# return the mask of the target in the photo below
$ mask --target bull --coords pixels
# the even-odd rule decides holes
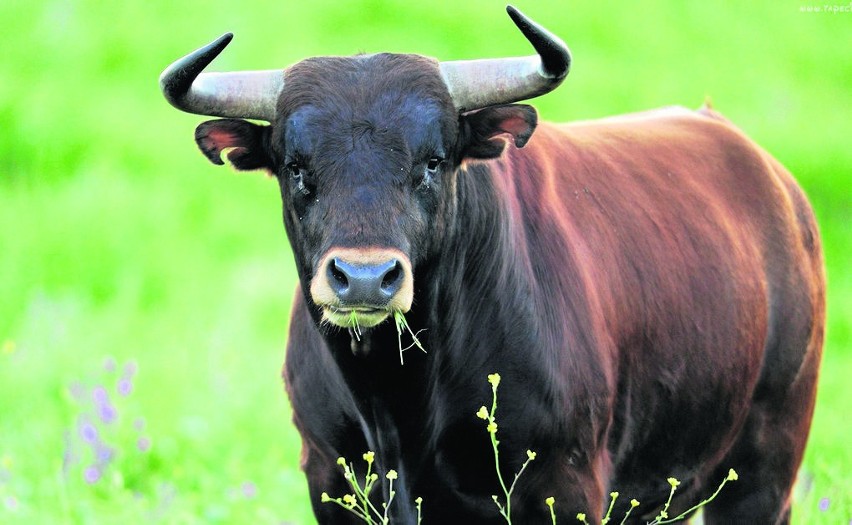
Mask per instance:
[[[398,471],[391,517],[397,523],[415,523],[414,498],[424,498],[424,523],[495,523],[501,519],[491,496],[499,492],[488,436],[474,414],[489,397],[486,373],[500,372],[501,471],[506,479],[519,469],[528,448],[539,453],[512,496],[513,518],[520,523],[548,523],[547,496],[555,497],[558,521],[569,524],[578,512],[599,513],[613,489],[643,502],[635,522],[654,517],[669,494],[668,475],[683,481],[668,515],[690,508],[734,467],[740,478],[705,509],[705,523],[789,523],[791,493],[811,423],[824,329],[824,276],[819,236],[812,210],[793,177],[782,165],[715,110],[673,108],[572,124],[539,123],[534,107],[516,103],[549,92],[566,78],[572,57],[562,41],[510,6],[507,12],[537,53],[526,57],[443,62],[417,55],[385,54],[310,58],[282,70],[216,73],[202,72],[230,41],[229,34],[173,63],[161,76],[162,93],[179,110],[224,118],[201,123],[194,138],[208,160],[221,165],[223,151],[237,170],[266,170],[280,185],[284,219],[300,282],[293,305],[284,375],[296,425],[303,439],[302,461],[315,514],[321,523],[346,523],[353,518],[336,506],[321,503],[321,494],[348,492],[337,457],[358,458],[368,449],[376,452],[375,472]],[[402,313],[427,352],[401,355],[393,315]]]

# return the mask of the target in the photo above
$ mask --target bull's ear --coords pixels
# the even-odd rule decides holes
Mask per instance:
[[[215,164],[224,165],[221,155],[223,150],[230,149],[226,156],[237,170],[271,169],[271,159],[269,145],[271,128],[237,119],[222,119],[204,122],[196,128],[195,139],[200,149],[209,160]]]
[[[501,155],[506,144],[505,135],[511,136],[516,147],[520,148],[525,145],[533,133],[537,124],[537,114],[535,109],[528,105],[512,104],[490,107],[461,115],[462,145],[463,158],[488,159],[496,158]]]

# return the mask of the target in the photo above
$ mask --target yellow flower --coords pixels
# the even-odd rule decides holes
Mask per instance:
[[[499,373],[488,374],[488,381],[492,386],[493,389],[496,389],[500,382],[501,377],[500,377]]]
[[[619,497],[619,492],[615,491],[610,493],[610,497],[614,500]]]
[[[493,421],[489,423],[487,427],[487,431],[492,434],[495,434],[497,431],[497,423]]]
[[[583,513],[578,513],[576,517],[578,521],[583,522],[587,521],[586,520],[586,515]]]
[[[352,494],[348,494],[343,496],[342,501],[351,508],[355,506],[357,502],[356,497]]]
[[[555,498],[551,496],[551,497],[546,498],[545,502],[549,507],[553,507],[553,506],[555,502]]]
[[[396,470],[390,469],[386,475],[387,480],[395,480],[398,478],[398,474],[397,474]]]
[[[375,455],[373,451],[369,451],[363,454],[363,458],[368,464],[372,464],[374,460]]]
[[[640,505],[640,503],[639,501],[635,499],[631,499],[630,503],[631,507],[635,508],[636,507]]]
[[[489,417],[489,413],[486,407],[482,405],[476,414],[480,419],[487,420]]]
[[[663,519],[669,518],[668,517],[668,515],[666,511],[661,511],[658,517],[658,518]]]
[[[727,479],[731,481],[735,481],[738,480],[738,476],[737,472],[734,469],[730,468],[728,474]]]
[[[337,464],[341,466],[346,466],[346,462],[345,458],[341,457],[340,456],[337,460]]]
[[[680,481],[675,478],[671,477],[667,479],[668,482],[671,486],[673,488],[677,487],[680,483]]]
[[[330,496],[325,492],[324,491],[321,495],[321,502],[330,502],[331,500]]]
[[[415,499],[415,503],[418,505],[422,504],[423,499],[421,498],[423,497],[418,497]]]
[[[529,460],[533,460],[536,458],[537,454],[536,452],[529,450],[527,450],[527,455]]]

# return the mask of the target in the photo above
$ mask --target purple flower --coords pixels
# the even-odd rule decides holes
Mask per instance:
[[[88,444],[96,444],[99,440],[99,436],[98,429],[87,415],[81,415],[78,419],[78,431],[81,439]]]
[[[249,481],[242,483],[241,488],[243,495],[246,499],[251,499],[255,497],[257,492],[257,489],[255,484]]]
[[[111,357],[108,357],[104,359],[103,368],[106,372],[111,373],[115,372],[116,368],[116,363],[115,359]]]
[[[97,483],[100,479],[102,474],[100,469],[96,466],[91,466],[86,468],[84,472],[84,479],[87,483],[92,484]]]
[[[124,378],[124,377],[119,380],[117,387],[118,394],[124,397],[128,396],[132,392],[133,386],[132,380],[129,378]]]
[[[150,450],[151,444],[150,439],[146,437],[140,437],[137,441],[137,447],[140,452],[146,452]]]
[[[107,424],[113,423],[117,418],[117,412],[110,400],[107,392],[105,388],[101,386],[97,386],[93,391],[93,398],[101,421]]]
[[[830,505],[830,500],[828,497],[824,497],[819,500],[818,507],[821,512],[825,512],[829,509]]]
[[[85,396],[85,390],[80,382],[75,381],[68,387],[68,391],[72,397],[77,401],[81,401]]]
[[[17,499],[13,496],[8,496],[5,500],[5,504],[8,510],[9,510],[13,512],[17,511],[19,507],[19,503]]]
[[[132,379],[137,371],[137,365],[135,361],[130,361],[125,364],[123,377],[127,379]]]
[[[108,446],[101,443],[97,443],[94,447],[95,454],[97,461],[98,465],[104,465],[110,462],[114,456],[114,449]]]

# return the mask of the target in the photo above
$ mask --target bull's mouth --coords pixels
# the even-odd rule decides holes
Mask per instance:
[[[382,323],[391,316],[392,311],[386,308],[367,306],[335,306],[327,305],[322,307],[323,315],[323,319],[330,324],[343,328],[350,328],[358,331],[363,328],[372,328]]]

